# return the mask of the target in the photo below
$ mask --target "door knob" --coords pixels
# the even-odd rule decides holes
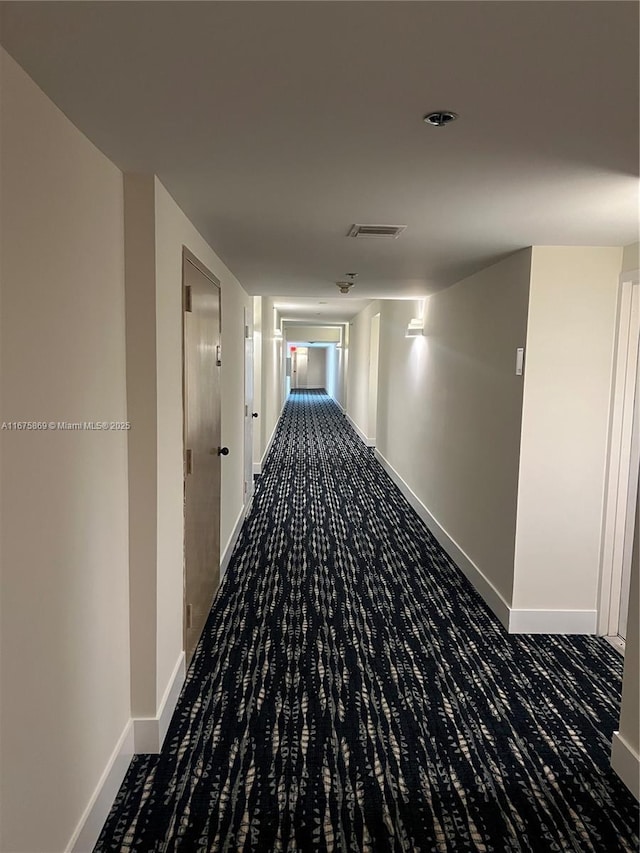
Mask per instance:
[[[219,447],[218,450],[218,455],[227,456],[229,453],[229,448],[227,447]]]
[[[259,413],[257,412],[253,412],[252,414],[252,418],[257,418],[259,417]]]

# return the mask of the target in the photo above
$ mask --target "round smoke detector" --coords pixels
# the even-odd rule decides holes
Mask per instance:
[[[445,126],[458,118],[457,114],[451,111],[441,110],[443,111],[434,111],[424,116],[423,121],[428,124],[437,127],[441,127]]]

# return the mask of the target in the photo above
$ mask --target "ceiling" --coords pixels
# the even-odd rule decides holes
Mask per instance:
[[[350,320],[367,306],[371,300],[344,295],[339,297],[314,298],[304,297],[283,297],[274,299],[274,306],[277,310],[280,318],[286,321],[294,321],[317,324],[338,323]]]
[[[11,2],[2,4],[1,43],[82,131],[123,170],[154,172],[250,293],[328,300],[324,318],[331,315],[336,280],[357,271],[356,298],[415,296],[438,290],[529,244],[622,245],[638,240],[638,4],[630,2]],[[351,239],[345,236],[353,223],[399,224],[408,226],[398,240]],[[427,127],[421,117],[434,109],[451,109],[461,118],[446,128]]]

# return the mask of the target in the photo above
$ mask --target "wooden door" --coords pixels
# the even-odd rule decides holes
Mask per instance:
[[[184,472],[185,533],[184,628],[184,639],[187,662],[191,659],[205,623],[219,582],[220,550],[221,415],[220,408],[220,288],[215,278],[185,249],[183,260],[184,334],[184,435],[185,443]]]
[[[252,319],[249,312],[245,307],[244,312],[244,327],[245,341],[244,364],[245,393],[244,422],[244,504],[248,501],[253,492],[253,435],[255,418],[259,416],[258,412],[253,412],[253,359],[254,355],[253,350]]]

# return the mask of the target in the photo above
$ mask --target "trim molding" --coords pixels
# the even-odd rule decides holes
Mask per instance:
[[[506,601],[481,570],[442,526],[383,455],[376,448],[375,456],[382,466],[439,543],[449,555],[481,596],[505,628],[509,631],[510,615],[510,608]]]
[[[592,635],[596,633],[597,625],[597,610],[532,610],[512,608],[497,589],[470,557],[438,521],[377,448],[374,455],[436,539],[472,584],[505,628],[511,634],[571,634]]]
[[[636,800],[640,800],[640,757],[621,735],[619,731],[614,731],[612,741],[611,766],[615,773],[619,776]]]
[[[510,613],[508,631],[513,634],[561,634],[568,635],[572,634],[589,635],[596,634],[598,612],[594,610],[533,610],[511,608]]]
[[[93,851],[102,829],[126,774],[134,752],[134,731],[132,721],[129,719],[102,774],[91,798],[66,848],[64,853],[89,853]]]
[[[134,750],[136,754],[156,754],[160,752],[165,737],[183,685],[186,677],[185,652],[181,651],[160,704],[157,715],[150,718],[133,718],[134,744]]]
[[[375,439],[368,438],[356,423],[345,410],[345,415],[349,422],[352,427],[367,447],[375,447]]]
[[[280,413],[277,418],[270,437],[260,461],[258,463],[254,463],[253,470],[254,475],[258,475],[262,473],[262,468],[271,449],[282,412],[283,406]]]
[[[237,518],[233,529],[222,555],[220,563],[220,576],[221,580],[225,575],[231,559],[232,554],[241,531],[243,524],[252,502],[253,495],[251,495],[243,506]]]

